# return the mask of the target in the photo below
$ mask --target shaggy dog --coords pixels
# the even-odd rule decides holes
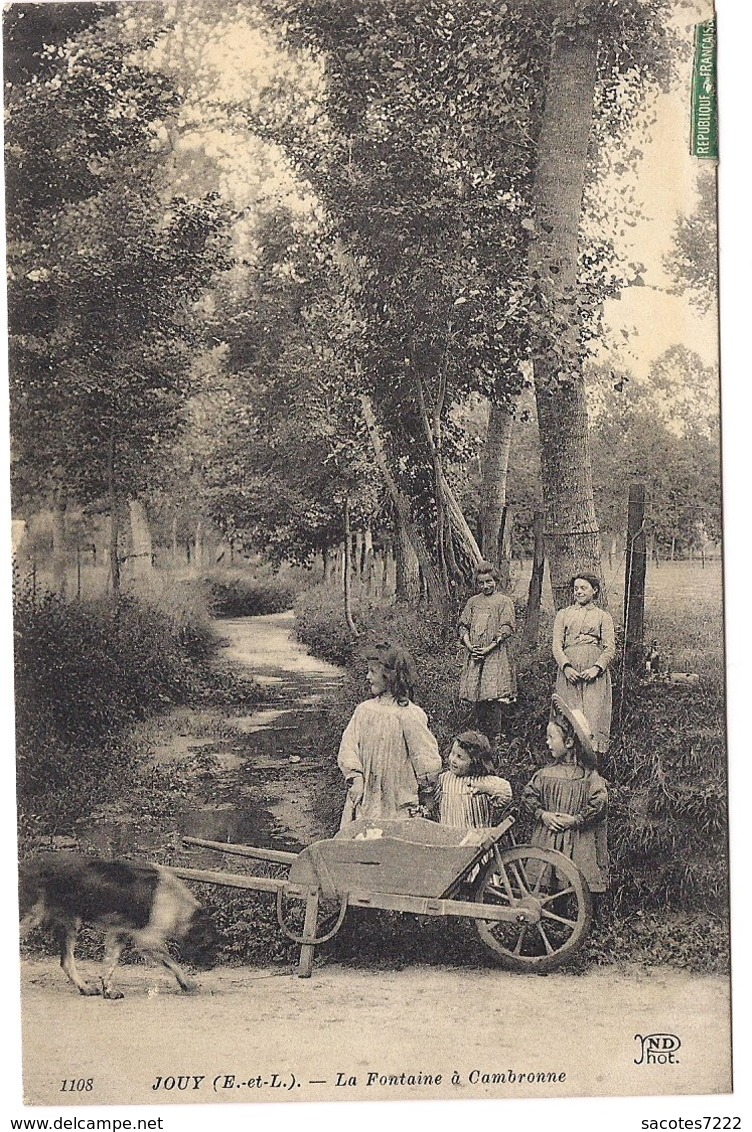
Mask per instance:
[[[202,909],[186,886],[166,868],[146,863],[111,860],[69,852],[53,852],[39,855],[23,863],[20,872],[21,939],[34,927],[45,926],[53,929],[59,942],[62,969],[82,995],[99,995],[111,999],[123,998],[122,992],[111,989],[111,981],[125,942],[129,937],[140,952],[160,963],[173,973],[183,992],[195,988],[167,951],[167,939],[178,940],[187,960],[200,967],[210,967],[213,962],[216,938],[208,913]],[[103,930],[105,937],[104,973],[101,977],[101,987],[85,982],[78,973],[74,953],[77,935],[84,924]]]

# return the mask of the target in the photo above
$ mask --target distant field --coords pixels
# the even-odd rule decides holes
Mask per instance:
[[[685,561],[649,563],[646,578],[646,640],[657,638],[662,652],[675,670],[697,671],[705,666],[723,667],[723,589],[722,566],[720,560],[707,561],[704,570],[700,562]],[[604,566],[609,609],[618,627],[623,624],[624,564],[620,563],[612,568]],[[531,565],[523,563],[522,568],[517,568],[514,583],[514,595],[522,601],[526,597]],[[543,605],[548,612],[554,611],[548,574],[544,584]]]

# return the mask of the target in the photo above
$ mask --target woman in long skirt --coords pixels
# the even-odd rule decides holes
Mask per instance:
[[[615,655],[615,638],[613,621],[609,613],[594,604],[601,588],[598,578],[588,573],[581,573],[572,580],[574,603],[556,614],[553,633],[553,654],[558,666],[555,692],[569,707],[582,711],[593,730],[595,751],[605,753],[609,745],[612,709],[612,690],[609,669]]]

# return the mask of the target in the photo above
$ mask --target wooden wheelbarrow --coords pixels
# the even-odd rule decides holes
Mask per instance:
[[[518,971],[550,971],[577,952],[588,934],[592,916],[590,892],[584,879],[569,857],[547,848],[515,844],[510,832],[515,820],[510,813],[496,827],[479,830],[456,829],[418,818],[403,820],[358,820],[331,839],[316,842],[298,854],[186,837],[185,844],[289,867],[287,877],[260,877],[187,868],[172,868],[177,876],[198,882],[276,894],[278,923],[286,936],[300,945],[299,977],[311,977],[315,948],[331,939],[339,930],[350,907],[366,907],[431,916],[462,916],[473,920],[480,937],[503,966]]]

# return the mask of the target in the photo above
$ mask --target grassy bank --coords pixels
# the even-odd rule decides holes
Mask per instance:
[[[678,608],[675,587],[665,586],[666,601],[651,608],[648,630],[660,625],[662,646],[703,676],[699,688],[624,682],[618,663],[613,672],[615,697],[612,747],[602,768],[610,784],[609,840],[613,880],[602,920],[594,929],[585,951],[586,961],[602,963],[625,959],[663,962],[705,971],[728,969],[725,705],[722,667],[717,664],[722,642],[718,603],[703,573],[694,589],[685,586]],[[300,597],[296,605],[298,635],[313,653],[345,667],[349,677],[320,737],[321,756],[327,767],[318,802],[322,821],[331,830],[336,829],[344,791],[334,757],[341,732],[357,702],[365,697],[363,653],[369,641],[391,639],[407,645],[415,657],[419,680],[417,696],[444,751],[454,734],[469,722],[457,695],[460,660],[457,647],[429,611],[361,603],[355,609],[362,636],[354,640],[343,619],[339,594],[318,586]],[[500,753],[501,772],[510,779],[516,796],[545,758],[544,734],[556,670],[548,646],[552,621],[544,614],[538,649],[518,655],[520,682],[518,702],[508,722],[505,747]],[[353,944],[351,957],[409,952],[423,958],[451,945],[448,937],[434,925],[421,926],[416,944],[394,917],[375,915],[374,926]],[[526,838],[526,820],[520,815],[517,840]],[[467,949],[463,943],[455,950],[458,961]]]
[[[75,822],[95,810],[104,800],[128,789],[138,756],[127,735],[135,723],[181,704],[229,703],[259,699],[261,690],[216,667],[215,659],[219,640],[209,618],[201,591],[190,585],[151,588],[150,596],[128,594],[118,598],[69,603],[55,596],[35,597],[26,591],[16,595],[14,606],[15,684],[19,830],[21,846],[70,833]]]

